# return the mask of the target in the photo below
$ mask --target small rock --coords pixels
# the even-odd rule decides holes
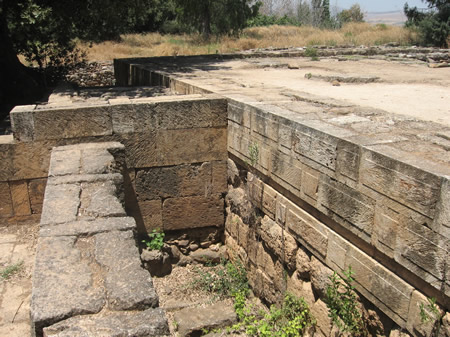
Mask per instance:
[[[221,254],[219,252],[213,251],[210,249],[200,249],[196,251],[191,253],[190,256],[193,260],[199,263],[205,264],[208,263],[219,263],[221,258]]]
[[[191,257],[190,256],[182,255],[181,255],[180,259],[177,264],[179,266],[185,266],[192,263],[193,261]]]
[[[165,252],[154,250],[150,250],[146,249],[142,251],[141,256],[142,261],[144,261],[144,268],[148,270],[152,276],[157,276],[159,277],[170,274],[172,270],[172,267],[169,254]]]
[[[201,248],[207,248],[211,246],[212,242],[210,241],[203,241],[205,242],[201,242],[200,245]]]
[[[189,247],[190,250],[192,251],[196,251],[199,247],[199,245],[195,244],[191,244]]]
[[[441,68],[450,67],[450,63],[429,63],[428,66],[430,68]]]
[[[331,82],[332,86],[340,86],[341,85],[339,81],[338,80],[334,80]]]
[[[209,247],[211,251],[218,252],[220,248],[220,244],[212,244],[214,245],[210,245],[210,247]]]
[[[189,240],[179,240],[177,244],[180,247],[187,247],[189,244],[190,243]]]
[[[289,63],[288,65],[288,69],[299,69],[299,66],[297,64]]]

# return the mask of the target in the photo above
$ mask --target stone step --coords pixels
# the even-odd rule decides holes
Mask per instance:
[[[123,179],[121,174],[123,146],[119,143],[101,143],[64,146],[53,149],[50,166],[50,174],[45,193],[33,278],[31,309],[31,315],[34,335],[41,336],[46,330],[47,336],[53,336],[53,331],[57,331],[57,336],[75,336],[74,331],[80,332],[79,336],[94,335],[83,331],[94,331],[97,323],[100,332],[109,323],[120,322],[117,326],[108,326],[113,331],[124,331],[120,336],[144,336],[147,331],[155,331],[154,336],[166,333],[167,323],[161,310],[147,310],[158,306],[158,299],[150,274],[142,268],[135,236],[136,224],[134,219],[126,216],[123,205],[122,189]],[[141,318],[153,318],[143,325],[135,324]],[[133,324],[141,335],[131,332]],[[44,330],[54,324],[58,325],[57,329]],[[158,323],[153,327],[147,324],[153,320]]]

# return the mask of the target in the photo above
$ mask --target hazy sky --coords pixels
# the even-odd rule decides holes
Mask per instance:
[[[389,11],[402,10],[406,1],[412,7],[416,6],[420,8],[426,8],[426,4],[420,0],[330,0],[330,5],[336,5],[341,8],[348,8],[355,3],[359,3],[363,11],[368,12],[378,12]]]

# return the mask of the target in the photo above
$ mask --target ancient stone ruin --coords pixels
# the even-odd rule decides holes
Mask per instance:
[[[116,82],[121,88],[59,91],[53,94],[47,104],[16,107],[11,113],[14,136],[0,136],[0,216],[9,219],[34,215],[40,218],[40,230],[34,274],[31,309],[33,332],[38,336],[163,336],[169,333],[163,309],[159,308],[150,273],[142,268],[136,241],[137,234],[160,228],[166,233],[166,241],[184,256],[223,241],[229,255],[239,257],[246,267],[253,292],[267,303],[277,303],[286,291],[305,298],[317,320],[315,336],[334,336],[336,331],[327,313],[325,298],[327,282],[334,270],[341,275],[350,265],[355,274],[355,285],[369,318],[382,324],[374,323],[375,335],[400,336],[400,329],[414,336],[430,336],[433,326],[420,320],[420,304],[433,297],[444,312],[442,336],[448,336],[450,283],[449,257],[450,237],[450,165],[448,159],[450,128],[442,124],[426,122],[307,95],[268,93],[271,102],[255,99],[256,91],[216,87],[191,71],[203,67],[210,69],[221,67],[223,61],[229,59],[302,56],[274,51],[270,55],[242,54],[201,57],[142,59],[115,60]]]

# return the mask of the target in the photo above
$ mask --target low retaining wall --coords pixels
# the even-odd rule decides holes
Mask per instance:
[[[118,143],[90,143],[54,148],[51,157],[48,182],[46,187],[33,275],[31,314],[34,335],[49,337],[79,335],[118,334],[126,336],[163,336],[169,333],[168,327],[164,312],[158,308],[158,297],[154,289],[150,274],[142,268],[135,237],[136,224],[133,218],[127,217],[123,205],[123,184],[122,171],[124,167],[124,146]]]
[[[450,167],[443,157],[439,141],[422,138],[408,145],[409,132],[422,132],[425,122],[399,122],[398,128],[391,123],[381,135],[377,135],[378,122],[373,122],[362,114],[353,118],[366,123],[364,129],[351,129],[352,116],[325,116],[323,120],[307,112],[286,110],[278,106],[255,102],[241,95],[230,93],[228,103],[228,153],[238,165],[251,171],[256,177],[249,185],[247,192],[252,203],[266,217],[265,226],[284,237],[293,237],[294,252],[301,248],[324,266],[341,274],[350,265],[355,272],[356,288],[360,293],[400,326],[413,334],[425,335],[431,331],[420,324],[419,303],[426,303],[426,297],[435,297],[443,308],[448,311],[450,291],[450,268],[448,264],[450,243]],[[244,219],[235,221],[244,223],[237,237],[229,222],[235,212],[229,203],[227,230],[228,241],[246,260],[256,288],[265,289],[260,294],[272,303],[276,292],[282,292],[282,276],[285,265],[291,275],[298,269],[297,265],[276,257],[276,250],[285,252],[289,249],[282,240],[267,259],[255,246],[261,246],[260,237],[266,248],[270,246],[262,235],[250,235],[262,231]],[[171,74],[170,67],[160,72],[157,67],[165,64],[163,59],[115,60],[118,81],[122,80],[124,84],[149,84],[145,80],[166,85],[180,93],[214,91],[212,87],[198,85],[191,80]],[[444,139],[450,130],[442,125],[428,125],[438,130]],[[323,300],[316,290],[314,300]]]
[[[119,97],[88,103],[84,100],[75,100],[76,95],[69,93],[68,97],[45,105],[18,106],[10,113],[15,137],[0,144],[2,159],[0,163],[0,188],[5,191],[0,198],[0,215],[6,219],[24,213],[40,213],[51,149],[56,146],[86,142],[118,141],[125,145],[126,174],[125,179],[126,209],[129,215],[135,217],[139,231],[143,233],[155,228],[174,233],[186,229],[194,229],[193,235],[199,243],[219,240],[224,221],[223,195],[226,191],[226,178],[227,104],[225,100],[215,95],[195,95],[140,98]]]

